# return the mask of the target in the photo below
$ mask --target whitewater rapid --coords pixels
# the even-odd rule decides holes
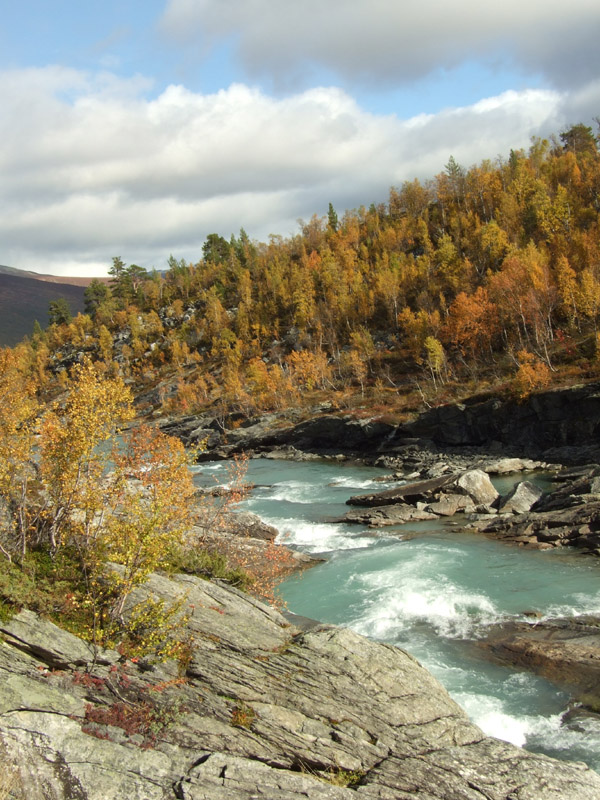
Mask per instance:
[[[374,480],[383,476],[383,470],[332,463],[272,461],[260,458],[249,462],[247,479],[257,486],[242,505],[279,530],[281,542],[326,559],[324,563],[283,583],[280,591],[291,612],[352,628],[363,635],[400,646],[412,654],[436,676],[485,733],[562,759],[583,760],[600,772],[600,723],[596,717],[568,717],[569,696],[535,675],[490,663],[476,644],[487,626],[506,619],[530,620],[526,612],[535,611],[545,617],[600,613],[600,563],[577,554],[524,550],[460,531],[457,519],[411,523],[392,530],[374,531],[329,520],[340,517],[347,509],[345,502],[350,495],[389,488],[390,484]],[[200,465],[197,480],[202,485],[227,481],[227,461]]]

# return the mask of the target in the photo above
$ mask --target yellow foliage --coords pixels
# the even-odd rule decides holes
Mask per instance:
[[[100,446],[112,438],[121,424],[133,416],[131,393],[120,378],[105,378],[98,367],[88,364],[75,368],[68,398],[63,407],[55,406],[44,418],[41,431],[41,472],[49,497],[49,503],[46,512],[51,550],[56,550],[61,545],[63,534],[68,531],[83,534],[87,540],[94,536],[97,528],[103,519],[106,501],[103,491],[103,475],[107,467],[109,453],[108,448]]]
[[[99,328],[98,335],[98,342],[102,359],[108,364],[112,361],[113,351],[113,338],[106,326],[102,324]]]
[[[543,388],[549,384],[551,376],[550,370],[547,365],[538,359],[532,354],[523,350],[517,354],[519,365],[518,371],[513,380],[512,385],[518,397],[523,400],[527,398],[533,391]]]
[[[446,357],[443,346],[435,337],[429,336],[425,339],[424,346],[426,354],[426,362],[435,385],[436,379],[443,380],[447,370],[447,366]]]
[[[292,391],[291,385],[288,377],[279,365],[275,364],[267,366],[261,358],[254,358],[249,363],[247,368],[245,385],[250,395],[259,409],[270,410],[283,407]]]
[[[331,370],[326,355],[321,351],[313,353],[306,350],[301,352],[293,351],[285,358],[286,363],[290,369],[292,382],[302,389],[312,391],[316,388],[324,388],[331,382]]]
[[[24,554],[26,547],[27,520],[26,515],[27,493],[28,482],[32,471],[31,459],[33,444],[34,425],[38,407],[32,382],[26,379],[21,371],[17,352],[3,348],[0,352],[0,498],[12,508],[18,536],[18,549]],[[11,551],[15,551],[15,541],[6,541],[3,545],[0,541],[0,550],[10,559]]]
[[[189,457],[180,441],[144,424],[131,432],[123,448],[114,450],[115,474],[113,479],[118,489],[119,513],[110,517],[103,532],[103,542],[110,559],[125,566],[124,574],[113,573],[112,583],[118,594],[117,606],[120,613],[123,601],[132,588],[158,567],[173,547],[179,545],[192,523],[195,489],[189,469]]]

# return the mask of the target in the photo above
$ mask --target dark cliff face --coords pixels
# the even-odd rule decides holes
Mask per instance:
[[[535,456],[559,448],[580,448],[582,457],[589,458],[593,450],[600,451],[600,383],[595,383],[580,387],[553,390],[534,395],[522,404],[510,398],[495,398],[439,407],[429,410],[404,428],[405,434],[428,439],[441,446],[488,446],[495,443]]]
[[[399,456],[411,451],[423,452],[431,447],[443,449],[477,448],[487,450],[500,449],[503,453],[566,463],[587,463],[600,460],[600,382],[584,386],[546,391],[519,403],[512,397],[474,398],[463,403],[433,408],[421,414],[412,422],[397,426],[375,419],[357,419],[351,416],[316,411],[311,419],[295,424],[291,413],[265,415],[237,428],[223,428],[210,414],[165,421],[161,427],[165,432],[180,437],[187,446],[204,440],[208,445],[203,458],[226,457],[238,452],[264,452],[284,448],[294,448],[302,452],[323,455],[342,454],[370,459],[386,454]]]

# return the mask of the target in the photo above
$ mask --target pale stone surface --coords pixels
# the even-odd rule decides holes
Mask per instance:
[[[400,525],[409,522],[415,521],[432,520],[437,518],[437,514],[426,509],[426,504],[417,503],[415,507],[403,504],[399,504],[363,509],[357,509],[346,513],[340,520],[344,522],[367,525],[372,528]]]
[[[43,661],[57,668],[69,666],[83,665],[89,662],[92,656],[92,651],[89,645],[50,622],[46,620],[42,620],[32,612],[24,610],[7,625],[2,625],[0,629],[15,647],[40,656]]]
[[[426,505],[426,510],[441,516],[452,516],[460,511],[467,513],[475,511],[475,506],[472,499],[468,496],[449,493],[441,495],[438,501]]]
[[[183,598],[189,609],[193,651],[183,683],[174,664],[161,665],[94,663],[91,654],[84,668],[76,665],[83,656],[82,644],[68,633],[62,640],[58,670],[56,653],[40,641],[47,624],[23,612],[5,627],[10,634],[0,647],[0,738],[10,760],[19,766],[26,800],[249,800],[260,796],[269,800],[342,800],[353,797],[405,800],[588,800],[600,798],[600,776],[581,765],[557,762],[484,736],[430,674],[409,655],[389,645],[369,641],[346,629],[316,624],[304,631],[292,625],[278,612],[229,587],[186,576],[169,579],[154,574],[146,587],[135,590],[131,604],[151,592],[154,597]],[[125,729],[116,714],[121,705],[153,714],[155,729]],[[352,787],[335,786],[322,778],[352,780]]]
[[[459,476],[455,484],[465,491],[477,505],[490,505],[497,499],[499,495],[492,483],[487,473],[478,469],[466,471]]]
[[[523,513],[529,511],[543,495],[543,490],[538,486],[528,481],[522,481],[517,484],[509,494],[501,498],[497,509],[501,512]]]
[[[532,470],[542,468],[546,466],[540,462],[522,458],[511,457],[506,457],[494,461],[486,462],[484,469],[489,474],[506,474],[528,470]]]

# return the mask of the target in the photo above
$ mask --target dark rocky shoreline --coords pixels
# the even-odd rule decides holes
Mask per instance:
[[[555,389],[539,393],[520,403],[510,396],[474,397],[463,403],[444,405],[426,410],[411,421],[397,425],[377,419],[360,419],[346,413],[337,412],[330,403],[324,403],[307,412],[294,409],[247,419],[240,415],[231,415],[226,418],[205,414],[164,421],[161,425],[163,430],[182,439],[188,446],[203,441],[207,447],[204,459],[226,458],[238,452],[268,453],[279,450],[288,457],[301,457],[306,453],[328,458],[357,458],[372,463],[385,458],[398,465],[421,464],[446,456],[463,462],[465,468],[472,466],[474,460],[484,457],[518,457],[565,465],[578,465],[600,462],[600,382],[563,389]]]

